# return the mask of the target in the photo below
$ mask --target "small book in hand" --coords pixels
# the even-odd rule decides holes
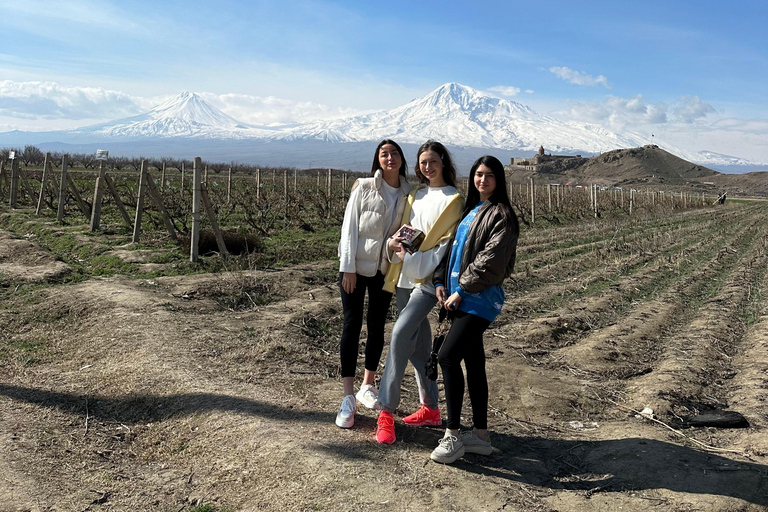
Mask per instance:
[[[406,225],[403,225],[394,236],[402,239],[402,245],[409,254],[418,251],[419,248],[425,237],[425,235],[422,231]]]

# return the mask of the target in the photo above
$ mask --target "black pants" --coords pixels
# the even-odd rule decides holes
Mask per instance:
[[[341,377],[355,377],[359,345],[359,340],[363,322],[364,304],[366,289],[368,293],[368,301],[367,324],[368,337],[365,349],[365,370],[376,371],[382,354],[384,343],[384,328],[387,314],[392,294],[383,290],[384,276],[380,271],[374,277],[367,277],[357,274],[355,288],[351,294],[346,293],[342,286],[343,272],[339,276],[339,283],[343,308],[344,321],[340,347]]]
[[[491,323],[487,319],[461,311],[457,311],[450,330],[439,352],[438,360],[442,370],[448,415],[447,429],[459,429],[464,392],[464,377],[460,364],[464,360],[467,377],[467,386],[472,408],[474,428],[487,430],[488,387],[485,366],[485,356],[483,344],[483,333]]]

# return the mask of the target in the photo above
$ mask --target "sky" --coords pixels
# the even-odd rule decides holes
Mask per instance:
[[[256,125],[282,125],[398,107],[451,81],[524,104],[543,115],[596,124],[620,133],[631,131],[687,149],[714,151],[766,164],[768,155],[768,4],[762,1],[530,1],[403,1],[375,2],[312,0],[196,1],[0,0],[0,131],[68,129],[139,114],[184,91],[195,92],[237,120]]]

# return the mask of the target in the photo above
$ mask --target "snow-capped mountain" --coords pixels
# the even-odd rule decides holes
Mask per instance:
[[[583,123],[563,122],[551,117],[541,115],[519,103],[490,96],[468,87],[455,83],[447,83],[426,96],[394,109],[338,120],[306,124],[289,129],[290,138],[318,139],[339,142],[378,140],[389,137],[400,141],[420,144],[429,138],[453,145],[535,152],[542,144],[548,151],[596,153],[610,149],[639,146],[646,143],[641,136],[632,134],[621,136],[597,126]]]
[[[240,122],[204,101],[197,94],[185,92],[144,114],[75,130],[52,132],[9,132],[0,134],[0,144],[47,144],[50,149],[59,144],[104,144],[114,148],[116,143],[130,144],[133,152],[136,147],[170,147],[184,151],[208,149],[210,154],[227,153],[223,148],[237,146],[237,157],[244,161],[262,161],[265,154],[275,155],[280,146],[280,165],[304,166],[311,161],[331,164],[360,151],[358,145],[392,137],[402,144],[420,144],[428,139],[438,140],[454,148],[463,148],[466,158],[477,153],[477,149],[501,152],[505,157],[531,155],[541,146],[552,154],[596,154],[615,149],[637,147],[649,143],[647,137],[634,133],[617,134],[597,125],[577,122],[564,122],[552,117],[539,114],[523,104],[493,96],[456,83],[447,83],[427,95],[396,108],[337,120],[312,122],[280,127],[257,127]],[[658,146],[686,160],[706,165],[742,166],[759,165],[742,159],[706,151],[690,152],[655,139]]]
[[[205,102],[196,93],[184,92],[144,114],[70,131],[74,135],[121,139],[143,139],[165,137],[248,138],[255,136],[267,136],[269,132],[240,122]]]

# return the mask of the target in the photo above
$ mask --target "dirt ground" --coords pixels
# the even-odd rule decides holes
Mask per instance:
[[[428,457],[443,432],[437,428],[411,428],[396,420],[397,443],[384,447],[374,441],[375,413],[360,408],[354,428],[342,431],[333,422],[342,395],[337,353],[342,311],[331,260],[279,270],[142,279],[123,277],[93,278],[79,284],[39,286],[67,269],[34,243],[0,231],[0,273],[13,293],[0,307],[0,511],[182,511],[205,505],[230,511],[282,510],[747,511],[768,510],[768,320],[764,290],[768,290],[767,213],[761,204],[726,208],[622,225],[593,223],[523,234],[517,271],[508,285],[505,312],[486,334],[493,455],[468,455],[453,465],[434,464]],[[749,422],[749,428],[683,427],[683,417],[714,409],[738,410]],[[419,402],[414,380],[406,376],[401,414],[412,412]],[[226,300],[239,291],[248,290],[246,307],[232,307]],[[653,420],[636,414],[646,407],[653,409]],[[464,424],[471,425],[466,402]]]

